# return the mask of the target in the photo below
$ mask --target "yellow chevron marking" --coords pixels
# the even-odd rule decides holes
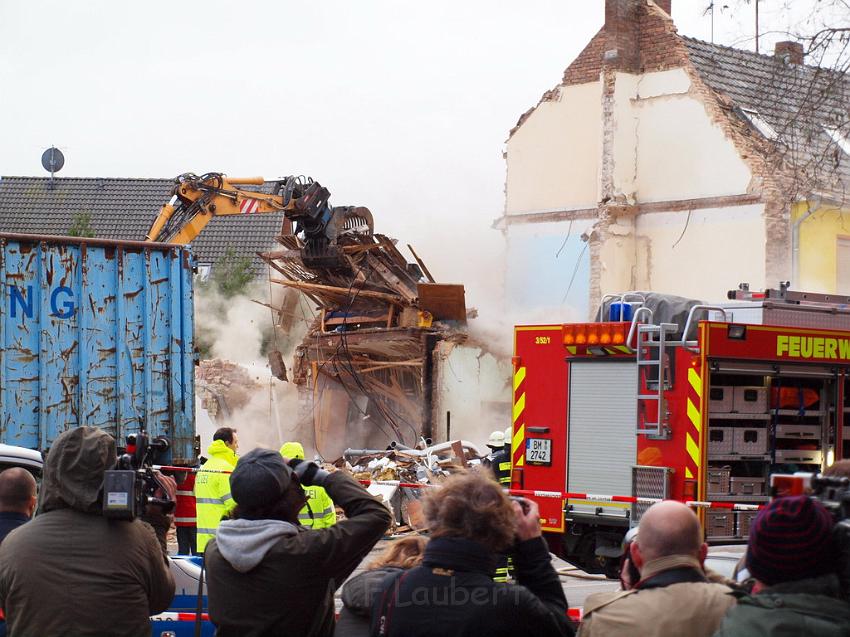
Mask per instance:
[[[520,447],[523,443],[524,439],[524,424],[522,424],[513,435],[511,448],[512,450],[512,454],[516,452]]]
[[[623,353],[631,353],[632,350],[628,347],[624,346],[616,346],[616,349]]]
[[[521,448],[524,443],[524,424],[521,424],[512,437],[511,454],[512,459],[516,457],[517,451]],[[524,466],[524,452],[516,461],[515,466]]]
[[[513,388],[515,392],[516,390],[526,377],[526,367],[519,367],[514,375],[513,382]]]
[[[575,346],[567,346],[566,348],[569,353],[573,355],[575,355],[577,351],[577,347]]]
[[[702,381],[698,373],[695,368],[691,367],[688,370],[688,379],[690,384],[699,398],[703,397],[702,396]]]
[[[687,400],[687,414],[689,419],[697,432],[701,432],[701,415],[699,411],[693,403],[689,397]]]
[[[515,424],[517,420],[524,410],[525,406],[525,398],[526,394],[522,393],[516,401],[513,407],[513,416],[512,423]]]
[[[699,466],[700,451],[698,446],[689,433],[686,433],[686,445],[687,451],[691,458],[694,462],[696,466]]]
[[[686,477],[687,479],[691,479],[694,477],[690,469],[686,467]]]

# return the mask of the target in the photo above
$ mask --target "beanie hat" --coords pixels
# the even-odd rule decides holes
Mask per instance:
[[[297,442],[285,442],[280,449],[280,455],[289,459],[298,459],[302,460],[305,458],[303,446]]]
[[[750,529],[749,540],[746,558],[746,566],[752,576],[767,585],[810,578],[835,572],[837,556],[832,536],[833,522],[832,516],[822,504],[813,498],[802,496],[776,498],[759,512]]]
[[[292,469],[285,464],[280,453],[267,449],[257,448],[240,457],[230,477],[231,495],[239,506],[252,508],[257,507],[277,501],[287,489],[292,482]]]

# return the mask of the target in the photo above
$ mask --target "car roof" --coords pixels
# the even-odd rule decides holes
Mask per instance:
[[[18,446],[5,444],[0,444],[0,464],[23,466],[36,469],[41,470],[43,466],[43,458],[39,451]]]

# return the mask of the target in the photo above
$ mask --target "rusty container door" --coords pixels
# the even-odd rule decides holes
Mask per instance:
[[[58,237],[0,234],[0,442],[42,450],[48,449],[60,432],[83,425],[100,427],[114,436],[122,447],[127,435],[145,429],[150,436],[167,436],[172,449],[164,461],[178,462],[191,459],[194,425],[193,297],[191,256],[187,248],[153,244]]]

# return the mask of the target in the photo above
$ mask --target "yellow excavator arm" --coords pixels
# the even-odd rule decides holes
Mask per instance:
[[[263,185],[263,177],[229,178],[219,173],[210,173],[201,177],[188,173],[178,177],[170,201],[162,206],[147,235],[145,240],[184,245],[195,239],[214,216],[245,214],[261,214],[294,210],[296,198],[291,197],[285,203],[283,195],[262,193],[237,188],[242,185]]]
[[[209,173],[199,176],[192,173],[187,173],[177,177],[170,201],[163,205],[146,236],[146,240],[184,245],[194,241],[214,216],[249,215],[282,212],[303,237],[302,258],[317,267],[331,267],[338,261],[337,238],[344,233],[357,233],[372,234],[374,228],[371,212],[365,207],[332,207],[329,203],[330,192],[310,178],[288,177],[274,183],[271,194],[242,189],[238,186],[265,184],[262,177],[230,178],[221,173]]]

